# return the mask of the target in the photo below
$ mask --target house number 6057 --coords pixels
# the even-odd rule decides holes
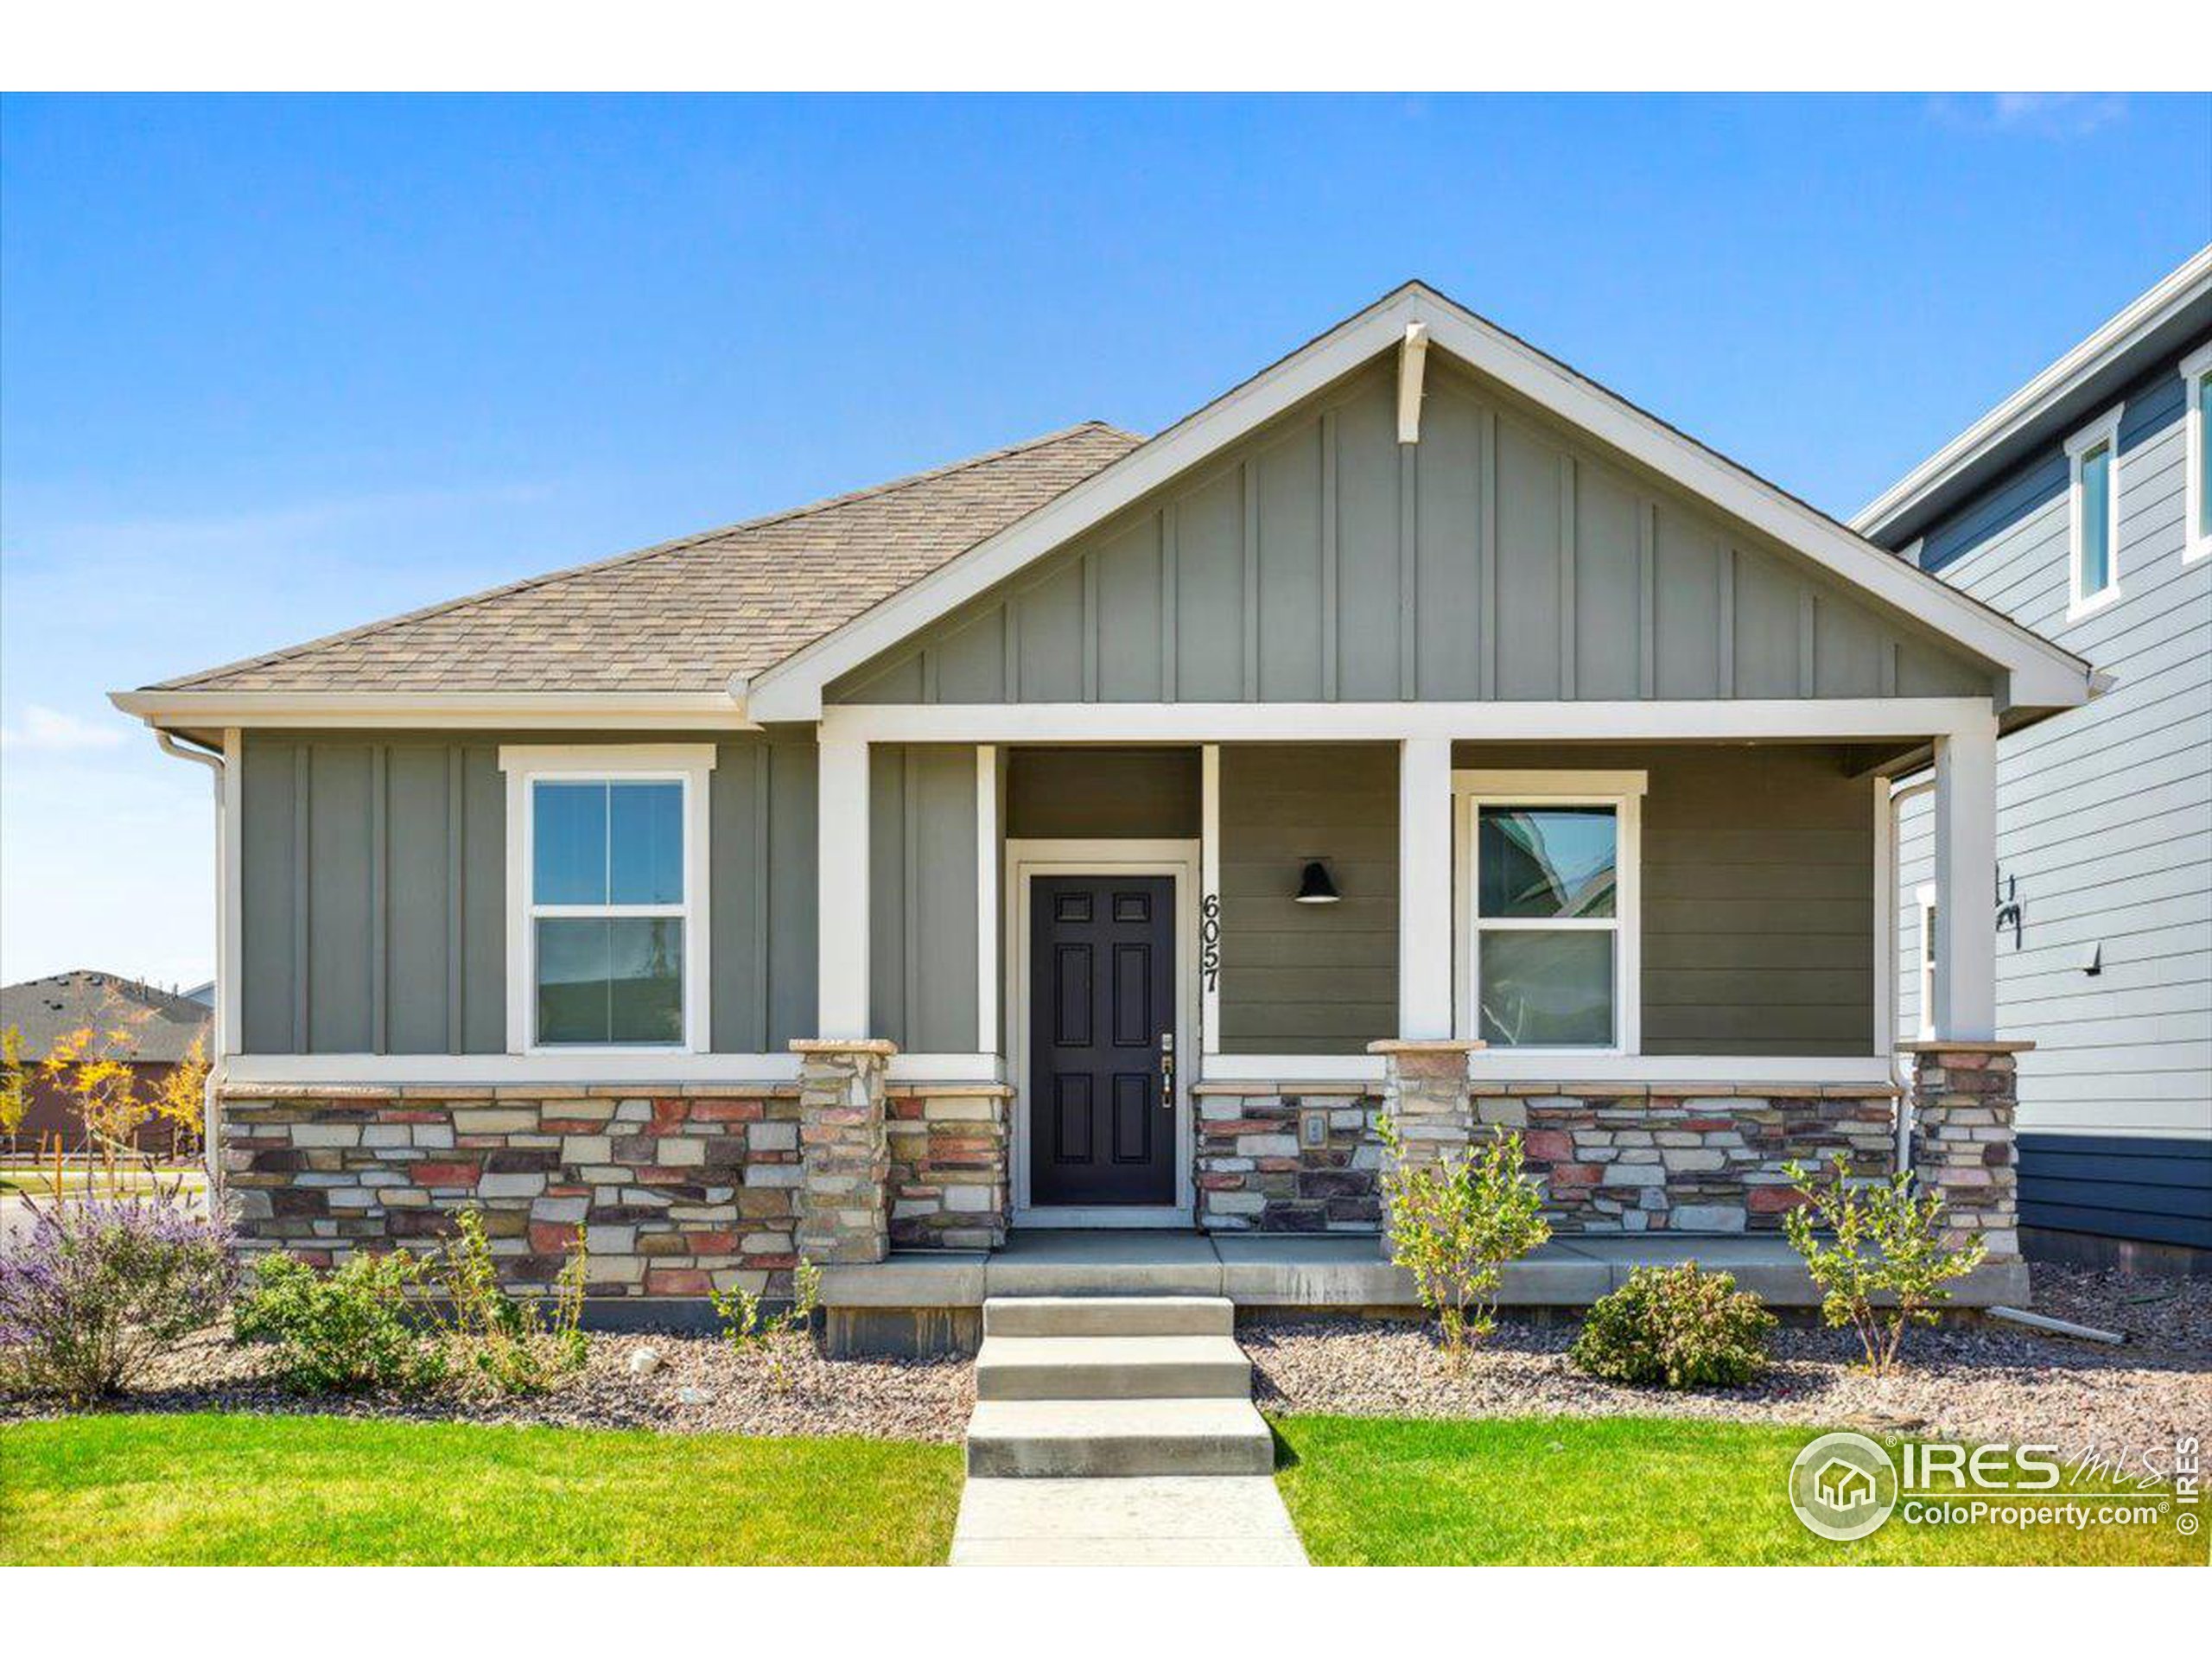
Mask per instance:
[[[1210,994],[1217,991],[1221,955],[1221,906],[1218,893],[1204,894],[1201,900],[1200,958],[1202,982],[1205,990]]]

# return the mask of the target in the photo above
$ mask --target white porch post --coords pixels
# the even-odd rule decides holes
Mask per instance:
[[[1400,744],[1399,859],[1399,1038],[1402,1040],[1447,1039],[1453,1035],[1451,741],[1443,738],[1411,738]]]
[[[869,1038],[869,746],[865,740],[823,729],[819,746],[817,811],[818,954],[817,1035],[829,1039]]]
[[[1993,715],[1935,739],[1935,850],[1936,895],[1933,1030],[1936,1039],[1987,1041],[1995,1038],[1994,931],[1996,853],[1996,721]]]

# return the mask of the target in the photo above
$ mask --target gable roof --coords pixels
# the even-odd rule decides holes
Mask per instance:
[[[755,720],[818,719],[823,687],[1385,352],[1397,349],[1416,323],[1433,346],[1895,609],[1904,612],[2007,676],[2011,707],[2058,708],[2086,702],[2091,686],[2089,664],[1987,605],[1893,556],[1844,525],[1418,281],[1405,284],[988,539],[983,540],[753,678],[747,689],[747,714]]]
[[[2116,398],[2145,371],[2212,327],[2212,245],[2202,249],[1860,510],[1851,523],[1859,532],[1892,549],[1903,544],[2029,451],[2056,442]]]
[[[930,471],[779,513],[476,594],[145,688],[146,692],[347,693],[710,693],[734,714],[728,683],[774,664],[1122,456],[1141,441],[1101,423],[1088,423]]]
[[[181,1061],[194,1040],[206,1041],[213,1013],[207,1005],[116,974],[79,969],[0,988],[0,1028],[13,1027],[21,1033],[26,1060],[41,1058],[64,1036],[89,1027],[99,1039],[119,1029],[130,1035],[110,1050],[115,1058],[152,1062]]]

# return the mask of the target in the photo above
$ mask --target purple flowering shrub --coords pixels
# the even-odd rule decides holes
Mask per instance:
[[[14,1385],[83,1402],[113,1393],[138,1376],[164,1350],[220,1320],[229,1306],[237,1277],[228,1228],[170,1203],[89,1200],[56,1204],[40,1211],[30,1233],[0,1245],[0,1376]]]

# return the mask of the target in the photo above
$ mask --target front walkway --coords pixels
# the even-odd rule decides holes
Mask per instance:
[[[952,1566],[1305,1566],[1308,1559],[1271,1476],[1106,1478],[969,1478],[964,1488],[950,1560]]]

